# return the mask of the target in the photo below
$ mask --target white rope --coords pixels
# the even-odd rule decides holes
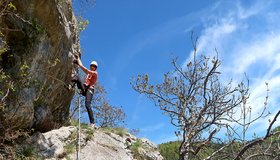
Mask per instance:
[[[78,128],[77,141],[78,145],[77,154],[77,158],[75,159],[80,160],[80,149],[81,151],[80,141],[81,133],[80,124],[81,120],[80,122],[81,117],[80,112],[80,98],[78,95],[78,111],[79,115],[77,116],[79,116],[78,123]]]

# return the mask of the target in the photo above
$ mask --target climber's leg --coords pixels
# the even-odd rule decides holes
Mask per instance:
[[[91,106],[91,101],[93,96],[94,90],[95,89],[88,88],[86,92],[86,94],[85,105],[88,113],[89,119],[91,124],[94,124],[94,120],[93,113]]]
[[[82,95],[85,95],[86,89],[86,88],[84,84],[83,84],[79,77],[80,76],[75,75],[74,77],[73,75],[71,82],[71,86],[74,87],[76,83],[78,88],[79,90],[80,88]]]

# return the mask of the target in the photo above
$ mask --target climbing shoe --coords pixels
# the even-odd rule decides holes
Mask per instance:
[[[97,127],[94,123],[90,123],[89,126],[94,129],[98,129],[100,127]]]

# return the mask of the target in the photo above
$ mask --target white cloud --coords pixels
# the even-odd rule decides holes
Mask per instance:
[[[280,50],[280,31],[279,33],[270,35],[263,35],[265,36],[260,35],[259,39],[256,40],[251,42],[245,42],[241,45],[238,46],[235,50],[235,54],[237,58],[235,58],[233,62],[233,66],[231,71],[236,74],[242,74],[246,71],[250,69],[249,67],[252,65],[256,64],[263,68],[271,68],[273,64],[270,63],[274,61],[274,60]]]
[[[222,64],[221,68],[223,76],[220,80],[227,81],[231,78],[236,79],[235,84],[244,78],[244,73],[246,73],[250,81],[250,89],[251,94],[248,105],[252,107],[252,117],[257,116],[262,110],[266,95],[266,89],[265,82],[268,82],[270,91],[269,92],[269,100],[268,98],[270,112],[275,113],[279,110],[280,101],[278,100],[280,97],[279,93],[280,89],[280,32],[278,22],[278,17],[273,15],[279,15],[278,10],[270,10],[272,3],[267,3],[263,1],[257,1],[249,7],[245,7],[239,2],[225,13],[220,15],[213,14],[210,19],[204,18],[204,28],[201,35],[198,40],[197,51],[205,55],[217,56],[213,48],[217,48]],[[265,130],[268,123],[267,118],[257,121],[256,125],[252,126],[252,132],[254,131],[260,132]],[[192,53],[186,59],[182,65],[183,69],[192,58]],[[257,21],[259,17],[263,18],[261,22]],[[222,3],[217,4],[222,6]],[[280,122],[275,123],[280,124]]]
[[[245,8],[241,5],[240,0],[237,4],[237,14],[240,19],[246,19],[250,17],[258,14],[263,10],[267,8],[271,3],[268,1],[262,1],[258,0],[260,1],[256,1],[253,5],[246,8]]]

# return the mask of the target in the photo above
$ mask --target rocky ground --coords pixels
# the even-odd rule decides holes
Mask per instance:
[[[97,129],[93,129],[87,126],[83,126],[81,132],[80,140],[81,148],[79,156],[82,160],[145,160],[143,159],[152,160],[162,160],[163,158],[157,149],[157,146],[148,140],[144,138],[138,138],[124,130],[119,128],[115,129],[101,128]],[[70,126],[68,127],[64,127],[44,133],[38,133],[33,136],[28,140],[27,145],[32,144],[37,151],[38,155],[42,158],[51,160],[60,159],[65,159],[65,160],[77,158],[77,139],[78,131],[77,127]]]

